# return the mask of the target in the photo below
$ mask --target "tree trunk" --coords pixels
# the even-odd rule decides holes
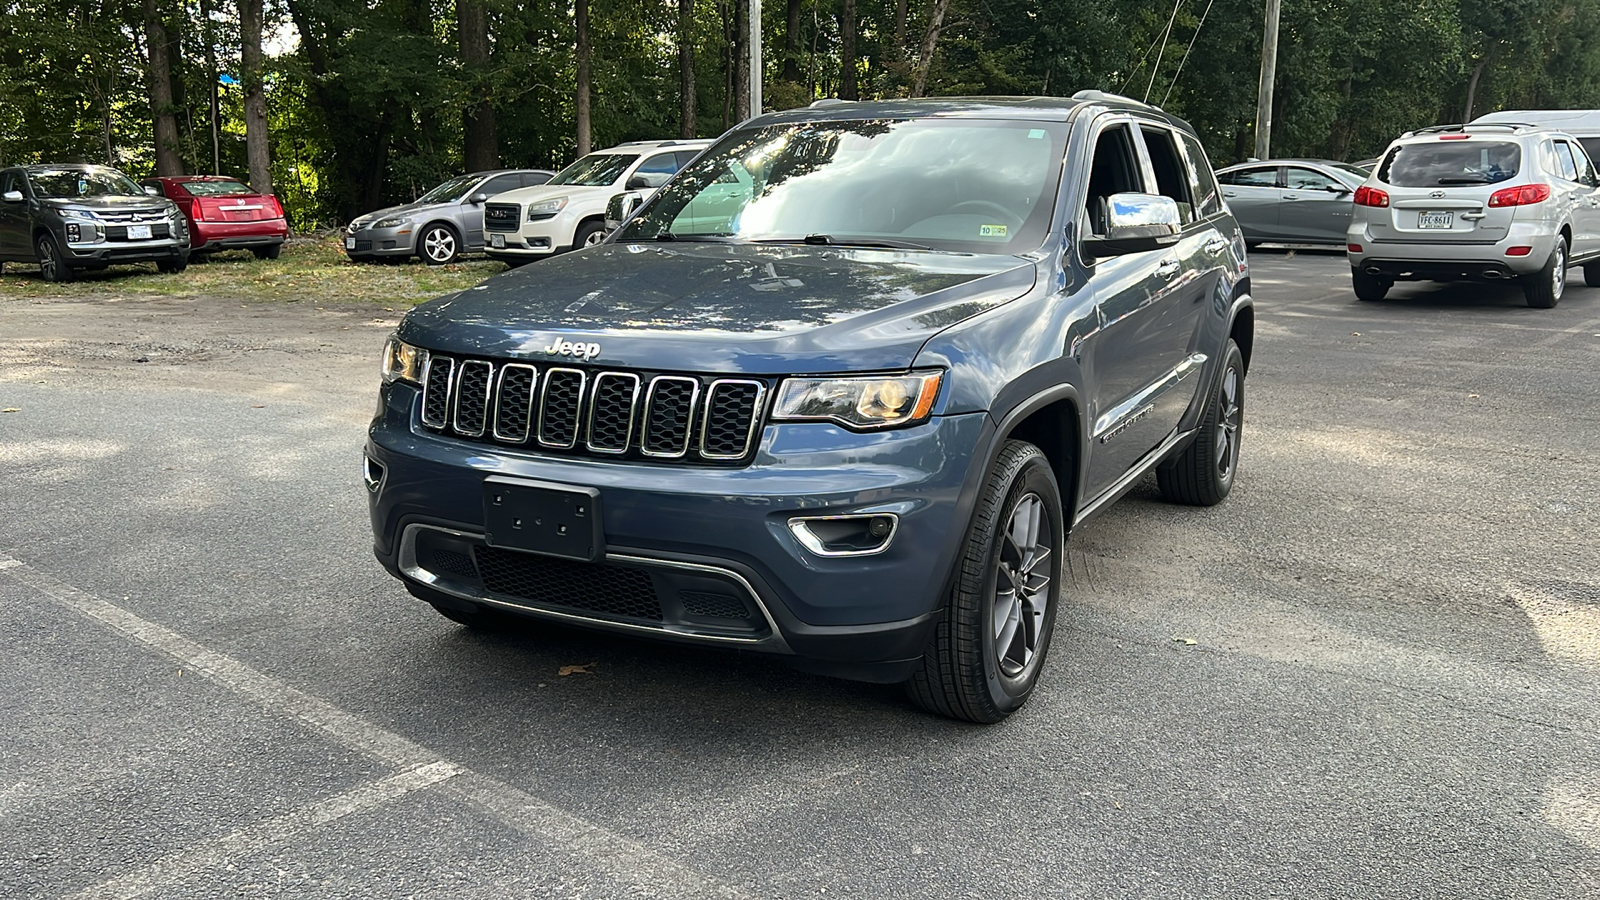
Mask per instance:
[[[241,33],[241,81],[244,92],[244,113],[246,136],[246,148],[251,188],[262,193],[271,193],[273,189],[270,165],[270,154],[264,90],[262,40],[263,0],[239,0],[239,14]]]
[[[734,0],[734,38],[732,45],[733,58],[731,62],[733,74],[733,120],[741,123],[751,115],[750,102],[749,18],[750,12],[749,0]]]
[[[201,0],[200,7],[205,45],[209,124],[213,148],[213,165],[211,169],[213,174],[221,174],[220,151],[220,122],[219,75],[217,59],[215,30],[212,14],[212,0]]]
[[[1469,82],[1465,106],[1461,121],[1464,123],[1472,120],[1476,94],[1481,75],[1491,60],[1493,53],[1491,46],[1484,54],[1473,69]]]
[[[461,60],[469,80],[471,100],[463,110],[464,161],[467,172],[499,168],[500,163],[498,151],[497,122],[489,82],[490,47],[488,17],[481,0],[457,0],[458,29]]]
[[[172,71],[169,38],[155,0],[143,0],[144,23],[147,40],[150,77],[149,90],[154,127],[156,174],[164,176],[185,174],[179,150],[179,139],[173,99]]]
[[[580,157],[589,153],[591,149],[590,62],[591,51],[588,24],[588,0],[575,0],[575,25],[577,45],[576,100],[576,152]]]
[[[782,71],[782,77],[785,81],[797,83],[800,79],[799,60],[802,45],[800,41],[800,24],[803,0],[786,0],[786,23],[784,41],[784,59]]]
[[[934,0],[934,4],[921,48],[921,54],[916,69],[915,79],[910,96],[915,97],[923,96],[936,45],[942,26],[942,21],[949,5],[950,0]]]
[[[680,138],[689,139],[696,137],[696,92],[695,69],[694,14],[694,0],[678,0],[679,17],[678,26],[678,56],[680,80]]]
[[[889,55],[889,68],[893,82],[898,89],[904,89],[908,80],[907,28],[908,18],[908,0],[896,0],[895,4],[893,37]]]
[[[839,98],[846,100],[858,100],[856,42],[857,32],[856,9],[856,0],[843,0],[839,23],[840,29],[840,81]]]

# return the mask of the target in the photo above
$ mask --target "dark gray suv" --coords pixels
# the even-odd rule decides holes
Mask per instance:
[[[365,470],[377,559],[414,594],[466,625],[487,626],[511,614],[697,645],[767,653],[814,672],[905,685],[916,704],[948,716],[993,723],[1021,707],[1036,684],[1063,596],[1064,540],[1153,471],[1164,496],[1189,505],[1221,502],[1235,482],[1254,319],[1244,245],[1195,135],[1183,121],[1125,98],[1087,91],[1072,98],[958,99],[841,103],[759,116],[724,136],[657,192],[603,244],[516,270],[410,311],[386,346],[379,410],[368,431]]]
[[[162,273],[177,273],[187,267],[190,233],[180,208],[165,198],[153,196],[119,171],[103,166],[80,164],[26,166],[0,170],[0,267],[6,261],[37,263],[46,281],[69,281],[77,270],[103,268],[115,263],[155,262]]]

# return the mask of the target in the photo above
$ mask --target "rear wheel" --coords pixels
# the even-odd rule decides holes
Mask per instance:
[[[1239,458],[1244,402],[1244,366],[1241,352],[1235,342],[1229,339],[1223,358],[1223,368],[1215,391],[1209,399],[1201,420],[1201,427],[1190,445],[1180,454],[1157,468],[1158,485],[1164,497],[1170,501],[1202,506],[1214,505],[1226,497],[1234,479]]]
[[[454,230],[447,225],[436,223],[426,227],[418,237],[417,254],[428,265],[443,265],[454,261],[460,253],[460,242]]]
[[[55,240],[52,235],[45,233],[38,237],[35,244],[36,256],[44,281],[57,283],[71,281],[73,276],[72,268],[67,265]]]
[[[1564,293],[1566,277],[1567,246],[1564,238],[1558,238],[1544,267],[1536,274],[1525,276],[1524,291],[1527,305],[1536,308],[1552,308],[1556,306]],[[1586,281],[1588,279],[1586,266]]]
[[[1352,283],[1355,295],[1359,300],[1371,302],[1383,300],[1393,283],[1391,280],[1352,268]]]
[[[188,264],[187,260],[164,260],[157,262],[157,267],[159,272],[165,274],[177,274],[182,272],[186,269]]]
[[[1586,285],[1592,287],[1600,287],[1600,263],[1587,264],[1583,266],[1584,278]]]
[[[267,247],[260,247],[252,248],[253,253],[257,259],[266,260],[274,260],[280,258],[282,244],[275,244]]]
[[[1024,705],[1036,683],[1049,646],[1060,594],[1060,569],[1065,531],[1058,486],[1049,462],[1036,445],[1008,440],[988,477],[959,560],[955,586],[935,625],[920,668],[905,685],[910,698],[922,708],[946,716],[986,724],[1000,721]]]

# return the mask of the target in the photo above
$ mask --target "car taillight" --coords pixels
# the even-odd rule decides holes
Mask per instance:
[[[1528,184],[1496,191],[1491,196],[1488,203],[1488,207],[1509,207],[1534,204],[1550,198],[1551,190],[1547,184]]]
[[[1353,202],[1357,205],[1385,208],[1389,206],[1390,200],[1389,195],[1384,191],[1366,186],[1361,186],[1355,192]]]
[[[274,214],[273,218],[284,218],[285,216],[282,206],[275,196],[270,196],[266,198],[270,203]]]
[[[204,209],[204,204],[198,200],[191,200],[188,205],[191,218],[196,221],[206,221]]]

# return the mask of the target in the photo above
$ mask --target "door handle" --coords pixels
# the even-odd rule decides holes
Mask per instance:
[[[1176,275],[1180,269],[1180,263],[1175,259],[1169,258],[1162,261],[1157,267],[1156,272],[1158,276],[1169,279]]]
[[[1235,192],[1224,191],[1223,196],[1227,198],[1231,198],[1236,196]]]
[[[1282,198],[1283,200],[1290,201],[1299,200],[1298,196],[1293,194],[1285,194]]]
[[[1213,254],[1218,254],[1224,251],[1229,246],[1229,242],[1220,236],[1214,236],[1203,245],[1203,249],[1208,253]]]

